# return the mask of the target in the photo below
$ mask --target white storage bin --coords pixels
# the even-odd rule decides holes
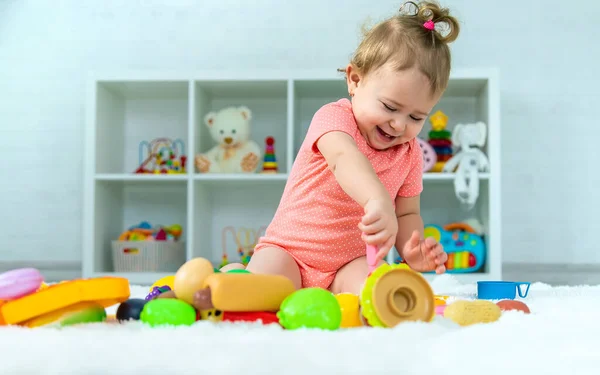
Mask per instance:
[[[115,272],[176,272],[186,261],[186,255],[185,242],[175,241],[112,241],[113,268]]]

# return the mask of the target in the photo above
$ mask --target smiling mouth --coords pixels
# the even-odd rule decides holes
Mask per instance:
[[[378,132],[378,133],[388,139],[392,140],[396,138],[395,136],[389,134],[384,131],[378,126],[376,127]]]

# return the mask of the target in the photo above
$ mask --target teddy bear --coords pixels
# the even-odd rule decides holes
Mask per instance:
[[[252,112],[245,106],[232,106],[224,108],[219,111],[212,111],[205,115],[204,122],[208,128],[212,138],[217,144],[207,152],[196,155],[195,160],[195,165],[198,171],[202,173],[214,172],[221,173],[252,173],[256,172],[261,154],[258,144],[250,139]]]

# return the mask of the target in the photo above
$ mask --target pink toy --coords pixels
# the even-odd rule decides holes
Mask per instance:
[[[427,172],[432,169],[437,161],[437,155],[433,147],[429,143],[418,137],[416,139],[421,147],[423,155],[423,172]]]
[[[20,268],[0,274],[0,300],[9,300],[16,299],[34,292],[38,290],[42,284],[43,280],[43,276],[37,269],[31,268]]]
[[[376,263],[377,247],[367,244],[366,249],[366,254],[367,262],[369,269],[369,273],[371,273],[376,267],[377,261]]]

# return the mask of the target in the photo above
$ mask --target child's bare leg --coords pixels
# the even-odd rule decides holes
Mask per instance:
[[[369,273],[366,256],[362,256],[346,264],[337,272],[333,282],[332,283],[330,289],[333,294],[345,293],[351,293],[356,295],[360,295],[361,290]],[[377,266],[387,263],[385,261],[379,261]]]
[[[266,247],[254,253],[250,259],[249,263],[245,268],[242,264],[236,263],[228,264],[221,269],[221,271],[225,272],[230,269],[245,269],[252,273],[261,274],[273,274],[282,275],[290,279],[293,283],[296,289],[301,289],[301,278],[299,268],[293,257],[286,252],[276,247]]]

